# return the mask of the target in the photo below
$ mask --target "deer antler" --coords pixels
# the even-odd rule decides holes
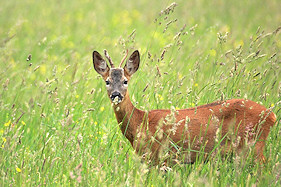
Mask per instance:
[[[112,60],[109,55],[106,49],[104,49],[104,52],[105,56],[108,60],[112,69],[113,68],[115,67],[112,61]]]
[[[128,53],[128,49],[127,48],[126,53],[121,62],[119,66],[120,68],[127,57]]]

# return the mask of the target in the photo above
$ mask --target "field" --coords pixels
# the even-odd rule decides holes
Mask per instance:
[[[0,146],[0,186],[172,186],[249,186],[256,185],[263,186],[274,185],[281,186],[281,114],[280,110],[281,86],[281,35],[281,2],[277,0],[224,1],[220,0],[210,1],[205,0],[191,1],[150,1],[146,0],[134,1],[119,0],[115,1],[91,1],[87,0],[73,1],[59,1],[12,0],[1,2],[0,13]],[[137,48],[141,54],[140,68],[134,75],[129,84],[130,97],[135,106],[144,110],[171,108],[179,109],[198,106],[220,100],[235,98],[243,98],[255,101],[273,110],[277,116],[277,125],[272,128],[264,152],[267,159],[265,164],[255,162],[250,156],[244,159],[234,153],[229,160],[218,156],[205,162],[200,159],[194,164],[172,166],[169,171],[163,172],[160,167],[151,167],[141,161],[140,157],[135,154],[130,144],[120,130],[106,92],[105,83],[93,68],[92,53],[95,49],[102,54],[104,49],[108,51],[114,62],[118,65],[127,48],[131,54]]]

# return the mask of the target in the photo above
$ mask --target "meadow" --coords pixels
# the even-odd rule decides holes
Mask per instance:
[[[150,1],[146,0],[134,1],[119,0],[115,1],[91,1],[87,0],[73,1],[59,1],[12,0],[1,2],[0,13],[0,180],[0,186],[181,186],[281,186],[281,114],[280,110],[281,86],[280,54],[281,44],[281,1],[274,0],[225,1],[221,0],[209,1],[205,0],[191,1],[178,0]],[[201,158],[193,164],[181,164],[173,166],[168,172],[163,172],[160,167],[152,167],[142,162],[120,130],[107,95],[104,80],[93,70],[92,53],[95,49],[102,54],[104,49],[108,51],[114,62],[119,64],[127,48],[130,53],[137,48],[141,54],[140,69],[134,75],[129,84],[129,92],[133,105],[144,110],[171,108],[181,109],[198,106],[220,100],[235,98],[243,98],[252,100],[272,109],[277,116],[277,125],[272,128],[264,152],[267,159],[265,164],[255,162],[250,156],[244,159],[235,154],[229,159],[224,159],[219,156],[204,162]]]

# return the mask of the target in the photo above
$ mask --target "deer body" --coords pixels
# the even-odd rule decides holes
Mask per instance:
[[[134,107],[130,100],[127,88],[128,82],[131,76],[139,68],[139,54],[136,50],[126,63],[124,68],[109,68],[104,59],[96,52],[93,53],[94,66],[96,70],[103,78],[106,82],[108,94],[112,102],[116,118],[123,134],[129,141],[137,153],[150,159],[157,164],[163,155],[164,150],[168,150],[170,157],[177,157],[178,152],[186,154],[184,160],[189,163],[195,162],[198,153],[202,152],[207,154],[213,152],[218,143],[223,154],[233,151],[241,152],[247,143],[250,146],[254,146],[255,152],[258,159],[264,160],[263,149],[265,145],[265,141],[269,133],[270,129],[274,124],[276,120],[275,114],[268,110],[263,106],[249,100],[235,99],[213,103],[192,108],[179,110],[152,110],[148,112],[140,110]],[[112,65],[111,58],[107,57]],[[106,51],[104,55],[108,56]]]

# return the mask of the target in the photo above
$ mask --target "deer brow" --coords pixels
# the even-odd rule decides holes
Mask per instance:
[[[123,72],[120,70],[112,70],[111,74],[111,78],[115,80],[120,80],[123,76]]]

